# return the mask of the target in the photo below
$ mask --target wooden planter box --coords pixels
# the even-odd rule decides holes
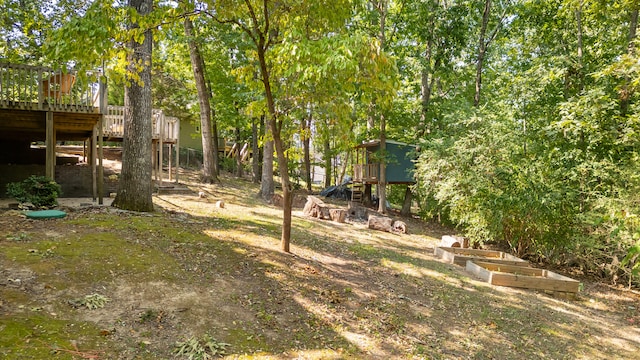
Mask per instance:
[[[545,270],[528,267],[509,265],[473,260],[466,262],[466,270],[472,273],[483,280],[493,285],[532,289],[568,293],[577,293],[579,290],[579,282],[570,278]]]
[[[473,260],[518,266],[529,266],[528,261],[519,258],[510,254],[498,251],[450,247],[436,247],[434,250],[434,255],[450,263],[465,267],[468,260]]]

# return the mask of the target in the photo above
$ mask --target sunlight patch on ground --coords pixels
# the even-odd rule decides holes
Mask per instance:
[[[318,304],[304,297],[298,295],[294,296],[294,300],[307,311],[324,320],[331,325],[333,330],[349,342],[362,351],[370,354],[375,357],[380,357],[385,355],[384,351],[380,349],[377,341],[366,335],[353,332],[346,329],[340,324],[333,321],[334,316],[326,306],[318,306]]]
[[[381,264],[386,267],[396,271],[403,274],[419,278],[423,278],[424,274],[422,273],[422,269],[416,268],[413,264],[407,263],[401,263],[397,262],[387,259],[382,259]]]
[[[260,236],[240,230],[234,230],[229,229],[221,231],[215,230],[203,230],[206,235],[216,239],[237,241],[254,246],[256,245],[269,250],[274,250],[278,249],[279,243],[279,239],[275,239],[274,237],[270,237],[266,235]]]

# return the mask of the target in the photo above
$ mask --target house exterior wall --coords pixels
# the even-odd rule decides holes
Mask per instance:
[[[189,148],[193,149],[202,150],[202,141],[200,129],[200,124],[195,125],[188,121],[180,121],[180,148]]]

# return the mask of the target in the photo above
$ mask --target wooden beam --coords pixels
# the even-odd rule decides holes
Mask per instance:
[[[180,135],[180,127],[178,124],[177,128],[176,141],[175,151],[176,149],[176,163],[175,182],[178,183],[179,181],[179,173],[180,161],[179,163],[180,157],[180,152],[179,147],[180,139],[179,141]]]
[[[97,177],[96,160],[96,156],[97,148],[96,150],[97,132],[97,124],[93,131],[90,140],[89,151],[89,155],[91,167],[92,177],[92,198],[95,203],[97,196]]]
[[[579,292],[579,282],[575,280],[552,272],[547,270],[493,263],[471,260],[466,262],[466,270],[470,272],[483,280],[493,285],[542,290],[558,292],[575,293]]]
[[[56,136],[53,112],[46,112],[46,145],[45,176],[55,181],[56,152],[55,154],[56,146]]]

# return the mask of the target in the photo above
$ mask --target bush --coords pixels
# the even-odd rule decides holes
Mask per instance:
[[[23,203],[29,202],[39,208],[51,208],[57,206],[57,199],[61,192],[61,187],[53,180],[44,176],[39,176],[33,175],[21,182],[16,182],[7,184],[7,195],[10,197],[15,198],[18,202]]]

